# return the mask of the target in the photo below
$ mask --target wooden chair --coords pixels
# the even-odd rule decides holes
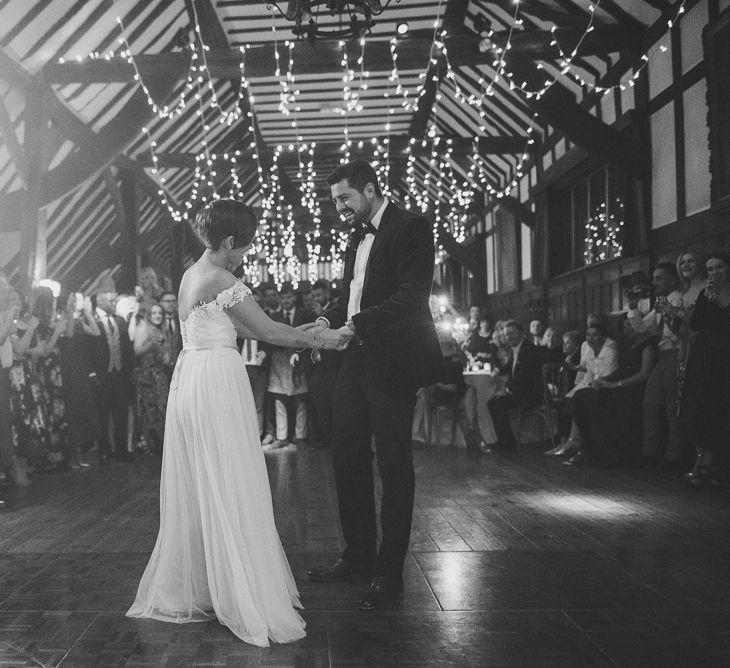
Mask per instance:
[[[523,420],[533,417],[539,418],[548,431],[549,439],[553,448],[555,447],[554,426],[552,414],[557,408],[558,392],[558,378],[560,365],[555,363],[550,363],[542,365],[542,381],[543,397],[541,403],[534,407],[529,409],[517,408],[517,434],[520,441],[522,436]]]

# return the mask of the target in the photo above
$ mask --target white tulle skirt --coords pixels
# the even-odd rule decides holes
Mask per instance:
[[[171,384],[166,421],[160,492],[160,531],[128,616],[182,623],[217,619],[245,642],[266,647],[270,640],[281,644],[305,637],[305,623],[295,608],[301,608],[295,583],[275,526],[270,488],[259,437],[256,411],[246,369],[236,349],[221,348],[183,352],[180,358]]]

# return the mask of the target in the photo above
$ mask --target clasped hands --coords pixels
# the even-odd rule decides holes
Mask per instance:
[[[314,336],[320,335],[324,344],[324,349],[331,350],[344,350],[355,335],[349,327],[345,326],[335,330],[327,327],[323,321],[307,323],[296,327],[302,331],[310,331]]]

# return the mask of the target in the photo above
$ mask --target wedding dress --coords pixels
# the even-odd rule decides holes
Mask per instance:
[[[305,623],[295,609],[300,607],[297,589],[275,526],[270,488],[259,437],[257,416],[252,392],[243,361],[236,348],[234,325],[225,309],[252,294],[243,283],[237,282],[213,301],[196,307],[181,325],[183,348],[171,382],[166,419],[160,492],[160,530],[134,602],[127,615],[180,623],[216,619],[244,641],[259,646],[268,646],[270,639],[281,644],[305,637]]]

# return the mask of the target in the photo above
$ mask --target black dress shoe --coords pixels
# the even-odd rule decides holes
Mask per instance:
[[[362,596],[358,606],[360,610],[379,610],[397,601],[403,590],[402,582],[396,580],[387,576],[375,576],[372,581],[369,588]]]
[[[372,567],[367,567],[349,562],[339,558],[334,564],[318,568],[308,570],[307,574],[311,580],[322,582],[336,582],[345,581],[354,576],[362,576],[369,577],[372,571]]]

